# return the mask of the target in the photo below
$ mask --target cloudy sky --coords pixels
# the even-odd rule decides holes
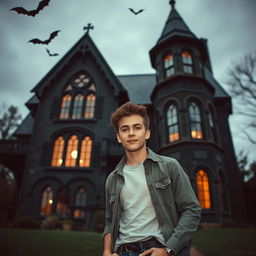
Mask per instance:
[[[150,64],[148,51],[154,46],[160,35],[170,11],[169,0],[52,0],[35,18],[9,11],[14,7],[21,6],[28,10],[36,9],[40,0],[0,0],[0,84],[0,103],[12,104],[19,107],[21,113],[24,118],[28,112],[24,104],[32,95],[30,91],[42,78],[79,39],[84,34],[83,27],[89,23],[93,23],[94,29],[90,33],[93,40],[116,75],[125,74],[142,74],[154,72]],[[207,38],[214,76],[221,84],[225,88],[226,73],[232,62],[240,60],[245,54],[256,50],[256,37],[255,20],[256,0],[176,0],[176,8],[193,33],[199,38]],[[241,149],[250,151],[250,158],[255,158],[256,147],[251,145],[243,139],[243,135],[240,129],[243,121],[239,116],[231,115],[230,121],[236,153]],[[45,46],[26,43],[33,38],[47,39],[54,30],[62,30],[59,34],[47,47],[53,53],[60,53],[59,57],[49,57],[46,52]],[[142,8],[146,10],[135,17],[129,10],[129,6],[137,10]]]

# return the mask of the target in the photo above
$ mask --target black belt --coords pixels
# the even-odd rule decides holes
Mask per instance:
[[[159,241],[154,238],[152,238],[146,241],[140,242],[136,242],[123,244],[119,246],[117,251],[118,253],[123,252],[142,252],[153,247],[157,248],[161,248],[164,247]]]

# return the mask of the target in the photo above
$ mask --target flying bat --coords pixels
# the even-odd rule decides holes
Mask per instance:
[[[42,0],[38,5],[37,9],[29,11],[28,11],[22,7],[16,7],[9,10],[11,10],[15,11],[19,14],[27,15],[29,16],[33,16],[33,17],[39,13],[39,11],[40,11],[49,4],[50,0]]]
[[[58,30],[53,32],[50,34],[50,35],[49,39],[48,39],[44,41],[41,40],[37,38],[32,39],[27,42],[30,42],[34,44],[49,44],[51,40],[55,38],[59,32],[60,31],[62,30]]]
[[[50,52],[46,47],[46,50],[48,54],[48,55],[52,57],[53,56],[58,56],[60,54],[56,53],[53,54],[51,53]]]
[[[137,11],[133,10],[135,9],[129,8],[128,8],[130,11],[136,15],[144,11],[146,9],[141,9]]]

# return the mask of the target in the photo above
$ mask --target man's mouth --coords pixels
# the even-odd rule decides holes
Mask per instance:
[[[136,140],[129,140],[126,142],[131,143],[136,143],[138,141]]]

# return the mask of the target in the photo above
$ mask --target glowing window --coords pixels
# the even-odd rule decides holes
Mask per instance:
[[[182,54],[182,59],[183,71],[186,73],[193,73],[193,65],[192,58],[191,54],[187,51],[184,51]]]
[[[76,162],[78,155],[78,139],[76,135],[72,135],[68,141],[66,156],[65,162],[65,166],[69,167],[73,167],[76,166]]]
[[[168,77],[174,74],[175,73],[174,64],[174,58],[172,54],[168,54],[164,59],[164,66],[165,72],[165,76]]]
[[[87,194],[85,188],[82,187],[76,192],[75,197],[75,207],[76,207],[74,211],[74,217],[77,218],[85,218],[85,212],[84,207],[86,206],[87,202]]]
[[[57,166],[57,167],[62,165],[63,161],[63,156],[64,144],[64,140],[62,136],[61,136],[57,138],[54,143],[53,152],[52,157],[51,166]]]
[[[40,214],[44,216],[47,216],[51,214],[52,207],[53,203],[53,190],[51,186],[47,186],[43,191],[41,201],[41,205]]]
[[[96,98],[94,94],[90,94],[86,97],[86,101],[85,112],[84,117],[87,119],[93,118],[94,117],[95,105]]]
[[[90,137],[88,136],[87,136],[82,140],[81,147],[80,155],[79,166],[82,167],[89,167],[90,165],[91,157],[92,141]]]
[[[173,104],[171,105],[170,105],[167,111],[167,124],[168,128],[169,142],[173,142],[174,141],[179,140],[180,137],[179,132],[178,115],[177,110],[177,106]]]
[[[197,186],[198,198],[200,204],[203,209],[210,209],[211,207],[211,202],[209,186],[209,182],[207,173],[203,170],[199,170],[196,174],[196,182]]]
[[[79,94],[75,96],[74,101],[73,108],[72,119],[81,119],[82,117],[83,104],[84,96],[81,94]]]
[[[71,103],[71,96],[68,94],[67,94],[63,96],[61,104],[60,119],[65,119],[69,118],[69,115]]]
[[[202,128],[201,117],[200,110],[198,106],[195,102],[193,102],[189,104],[189,111],[190,123],[191,137],[195,139],[202,139],[203,137]]]
[[[63,189],[58,193],[57,197],[56,214],[59,216],[63,217],[67,217],[69,216],[70,208],[69,210],[70,199],[70,195]]]

